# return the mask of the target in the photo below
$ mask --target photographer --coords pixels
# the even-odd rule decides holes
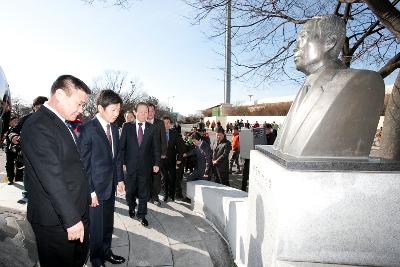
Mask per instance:
[[[11,140],[11,146],[13,146],[17,148],[20,147],[20,136],[22,128],[25,122],[34,112],[38,111],[43,104],[48,100],[48,98],[43,96],[39,96],[34,99],[32,107],[32,112],[28,114],[21,118],[17,124],[10,132],[7,137],[7,138]],[[26,192],[23,192],[23,197],[22,199],[17,202],[24,205],[27,201],[26,196],[25,198]],[[20,160],[21,166],[21,171],[23,168],[23,163],[22,156],[21,156]]]
[[[19,157],[21,153],[20,145],[14,145],[8,137],[11,132],[16,125],[17,123],[17,118],[14,116],[10,118],[9,126],[10,126],[5,135],[5,148],[4,148],[6,155],[6,166],[7,177],[9,181],[9,185],[12,185],[14,183],[14,179],[15,177],[15,181],[22,181],[23,175],[23,165]]]

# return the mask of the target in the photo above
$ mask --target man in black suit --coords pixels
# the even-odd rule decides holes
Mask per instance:
[[[78,115],[83,112],[83,108],[90,90],[84,82],[72,75],[61,75],[52,85],[50,99],[24,123],[21,133],[21,142],[25,165],[25,186],[27,190],[28,198],[27,217],[32,226],[36,239],[40,263],[41,267],[68,266],[82,266],[86,261],[88,249],[88,228],[89,186],[88,179],[81,161],[74,133],[65,122],[75,120]]]
[[[136,118],[136,122],[128,122],[124,124],[121,135],[120,142],[120,146],[119,163],[120,173],[122,173],[122,165],[126,165],[127,175],[123,178],[126,190],[126,198],[129,209],[129,215],[132,219],[135,215],[136,200],[137,196],[139,200],[139,205],[137,215],[142,225],[147,226],[148,222],[145,217],[147,213],[147,201],[149,197],[149,182],[151,178],[152,172],[156,173],[159,171],[160,161],[159,135],[154,126],[150,123],[146,122],[148,115],[148,107],[146,103],[140,102],[136,106],[134,111]]]
[[[183,155],[185,157],[196,155],[197,163],[196,167],[187,179],[189,181],[199,180],[202,179],[206,180],[210,180],[211,176],[212,166],[212,151],[208,142],[204,140],[202,136],[197,132],[193,132],[191,136],[192,141],[196,148]]]
[[[124,258],[114,254],[111,250],[111,246],[114,218],[115,194],[118,181],[120,182],[118,186],[121,192],[124,188],[117,162],[119,150],[119,138],[118,129],[114,122],[119,116],[122,100],[118,94],[111,90],[102,90],[98,96],[96,102],[98,112],[94,119],[80,126],[79,131],[79,146],[82,160],[86,171],[89,177],[89,181],[91,193],[91,203],[89,211],[90,219],[90,259],[93,267],[101,266],[105,266],[105,260],[114,264],[119,264],[125,262]]]
[[[162,159],[161,171],[165,182],[165,188],[164,201],[167,202],[169,196],[173,202],[175,200],[176,178],[176,171],[180,166],[182,162],[182,157],[184,149],[184,145],[182,137],[175,130],[171,129],[171,120],[168,116],[164,116],[163,119],[166,134],[165,134],[167,145],[167,149],[166,158]]]
[[[167,148],[165,130],[164,124],[162,120],[155,118],[155,105],[151,103],[148,103],[149,114],[148,115],[147,121],[155,126],[156,134],[158,136],[158,140],[161,151],[161,160],[166,159],[166,152]],[[149,201],[158,206],[161,204],[158,196],[161,190],[161,172],[156,172],[158,173],[153,173],[149,185],[150,198]]]

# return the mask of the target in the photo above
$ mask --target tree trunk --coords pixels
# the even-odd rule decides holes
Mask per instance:
[[[393,89],[392,93],[389,99],[387,108],[386,109],[383,130],[383,134],[380,151],[381,156],[384,158],[396,160],[400,160],[400,73],[398,73]],[[376,15],[382,25],[383,25],[400,41],[400,13],[393,3],[397,4],[398,0],[392,3],[388,0],[362,0],[362,2],[366,3],[371,11]]]
[[[383,127],[383,135],[381,143],[380,151],[381,157],[388,159],[396,160],[400,160],[400,72],[399,72],[396,79],[392,92],[389,99],[387,108],[386,109],[384,122]]]
[[[389,31],[393,33],[393,35],[397,37],[398,41],[400,38],[400,13],[398,9],[388,0],[362,0],[363,2],[367,4],[369,8],[379,19],[382,25],[384,25]]]

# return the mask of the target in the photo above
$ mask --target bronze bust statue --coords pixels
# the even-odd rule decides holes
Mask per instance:
[[[323,16],[313,18],[306,22],[302,30],[298,33],[296,47],[294,51],[294,59],[297,69],[307,75],[306,80],[297,95],[288,113],[283,126],[274,145],[274,149],[288,155],[300,158],[368,158],[384,101],[384,82],[380,75],[373,71],[346,68],[338,59],[345,40],[345,22],[338,16]]]

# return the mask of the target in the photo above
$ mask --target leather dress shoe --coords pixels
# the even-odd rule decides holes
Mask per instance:
[[[113,264],[121,264],[125,262],[125,258],[124,257],[112,254],[110,256],[105,258],[105,261],[107,261]]]
[[[142,218],[141,217],[140,222],[143,226],[148,226],[149,225],[147,219],[146,218]]]
[[[135,216],[135,210],[133,209],[129,209],[129,214],[130,218],[134,218]]]
[[[164,202],[168,202],[168,197],[166,196],[164,196],[163,200]]]

